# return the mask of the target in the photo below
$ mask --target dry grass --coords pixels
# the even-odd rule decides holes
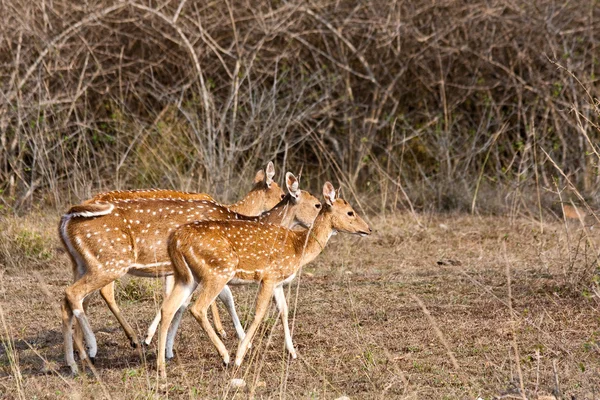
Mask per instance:
[[[396,215],[372,218],[376,233],[367,239],[337,235],[319,258],[305,269],[300,281],[293,337],[301,357],[289,363],[284,351],[281,328],[273,309],[254,348],[241,370],[223,370],[215,350],[191,316],[185,316],[176,346],[177,356],[169,366],[168,398],[244,398],[251,392],[259,398],[333,398],[344,395],[354,398],[490,398],[502,395],[532,398],[553,393],[564,398],[593,398],[600,382],[598,335],[597,257],[590,246],[599,244],[596,230],[583,231],[578,223],[541,223],[522,218],[444,216],[421,214],[419,227],[412,216]],[[57,215],[37,214],[3,219],[1,229],[1,305],[8,331],[3,332],[4,347],[0,356],[0,398],[103,398],[101,385],[116,399],[167,397],[167,393],[157,388],[154,346],[141,357],[129,345],[117,323],[97,295],[90,308],[90,318],[100,344],[96,366],[101,384],[89,374],[73,379],[67,376],[63,365],[58,300],[71,279],[68,258],[53,249],[59,245],[54,231]],[[141,335],[159,305],[149,292],[151,285],[129,281],[125,288],[143,288],[142,295],[133,295],[121,301],[124,313]],[[241,318],[250,318],[256,287],[233,289]],[[23,231],[39,233],[45,251],[40,252],[18,243]],[[230,378],[243,377],[250,386],[237,392],[227,388]],[[234,350],[237,341],[228,337],[225,345]],[[294,282],[288,299],[293,306],[296,286]],[[509,268],[512,294],[510,300],[506,274]],[[12,343],[17,352],[6,352],[8,342]],[[232,325],[226,320],[226,327],[233,337]],[[520,372],[525,393],[520,394]],[[14,378],[18,369],[23,379]],[[448,352],[455,356],[455,366]]]

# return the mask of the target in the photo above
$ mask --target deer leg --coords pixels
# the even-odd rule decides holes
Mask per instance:
[[[173,275],[166,275],[168,276],[164,276],[163,285],[164,294],[164,298],[167,298],[171,293],[174,287],[174,283],[175,283]]]
[[[90,359],[94,359],[97,352],[97,346],[95,337],[86,315],[83,304],[85,298],[92,293],[120,276],[121,275],[99,275],[91,273],[87,273],[66,289],[65,294],[66,300],[78,322],[82,330],[85,341],[88,347],[88,352]]]
[[[87,353],[85,349],[84,342],[83,332],[77,320],[76,320],[70,325],[74,327],[74,332],[70,340],[73,340],[81,345],[77,347],[79,354],[80,359],[83,360],[87,358]],[[73,282],[75,282],[83,276],[85,270],[85,266],[76,262],[74,257],[72,257],[75,264],[74,273],[74,278]],[[90,297],[86,297],[83,302],[83,308],[85,313],[87,313],[88,305],[89,307]],[[73,342],[69,345],[73,348]],[[69,310],[72,314],[72,311],[69,306]]]
[[[274,284],[270,282],[266,282],[262,281],[257,300],[255,316],[247,332],[245,337],[239,346],[236,354],[236,358],[235,362],[236,366],[240,366],[243,359],[248,349],[249,345],[265,315],[269,305],[270,300],[273,294]]]
[[[180,307],[175,314],[170,325],[167,335],[166,356],[168,360],[174,357],[173,349],[174,341],[176,334],[182,318],[185,311],[189,305],[192,299],[192,293],[188,297]],[[194,284],[192,291],[193,294],[198,285]]]
[[[241,324],[235,308],[235,303],[230,288],[226,285],[217,297],[224,303],[228,311],[232,318],[236,331],[236,333],[240,341],[244,339],[245,333]],[[191,296],[184,304],[180,310],[178,310],[174,317],[169,330],[169,335],[167,341],[167,359],[173,358],[172,347],[175,335],[184,312],[191,301]],[[215,304],[214,301],[211,305],[211,310],[213,313],[213,319],[216,331],[224,338],[226,335],[223,329],[218,314],[218,310],[215,319]],[[149,335],[144,343],[149,344],[152,338],[150,335],[150,328],[149,331]],[[154,319],[160,321],[160,312]],[[221,328],[219,329],[220,324]]]
[[[213,275],[210,280],[206,279],[202,280],[202,287],[195,303],[190,310],[192,314],[201,325],[217,349],[222,358],[225,365],[229,365],[229,355],[224,345],[210,323],[207,316],[207,310],[219,294],[230,278],[229,276],[221,276]]]
[[[176,281],[172,291],[169,297],[165,299],[161,308],[161,320],[159,336],[159,347],[157,361],[157,366],[162,378],[166,378],[166,370],[165,365],[166,361],[165,357],[166,351],[167,335],[171,321],[177,311],[190,295],[193,291],[195,284],[182,281]]]
[[[74,359],[73,344],[73,335],[72,331],[73,315],[72,311],[68,302],[65,297],[61,308],[62,322],[63,343],[65,356],[65,360],[67,364],[71,369],[71,373],[74,375],[78,375],[78,368],[76,363]]]
[[[148,329],[147,332],[146,338],[144,340],[143,344],[147,346],[149,346],[158,327],[161,321],[161,317],[162,315],[161,310],[158,310],[157,314],[156,315]]]
[[[130,341],[131,347],[136,348],[138,344],[138,339],[136,333],[126,320],[124,319],[116,302],[114,294],[114,281],[105,286],[100,289],[100,293],[103,298],[111,311],[117,319],[120,324],[124,330],[126,335]],[[84,310],[85,308],[85,301],[84,303]]]
[[[74,333],[73,338],[74,336],[75,343],[79,343],[84,344],[84,340],[83,331],[78,321],[75,319],[74,329]],[[80,359],[84,360],[87,356],[85,346],[79,346],[78,349]],[[87,316],[88,307],[91,299],[88,295],[83,301],[83,308],[84,312]]]
[[[275,287],[273,294],[275,299],[282,323],[284,331],[284,335],[286,348],[291,355],[294,360],[298,357],[294,348],[288,322],[288,307],[284,293],[282,285]]]
[[[230,288],[226,285],[221,292],[218,297],[223,303],[226,307],[232,319],[236,332],[239,341],[243,340],[245,336],[245,333],[242,326],[236,311],[235,306],[234,299],[231,292]]]
[[[156,315],[148,329],[146,337],[143,343],[144,345],[149,346],[153,338],[160,323],[161,319],[161,311],[159,310]],[[164,295],[163,299],[168,298],[173,289],[174,285],[174,277],[171,275],[169,275],[164,277],[163,287],[164,291]]]
[[[213,319],[213,324],[214,322],[215,329],[222,338],[226,338],[227,336],[226,332],[223,328],[218,309],[216,302],[213,301],[210,306]]]
[[[166,355],[167,359],[173,358],[173,345],[175,336],[182,317],[192,298],[192,294],[182,306],[176,313],[171,323],[169,330],[167,340]],[[227,307],[228,310],[232,317],[240,341],[244,339],[245,333],[242,327],[236,312],[233,297],[228,286],[225,286],[219,295],[219,297]]]

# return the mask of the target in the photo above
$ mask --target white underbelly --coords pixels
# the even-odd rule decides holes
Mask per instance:
[[[288,284],[295,278],[296,274],[297,273],[294,273],[284,280],[279,283],[279,285],[286,285]]]

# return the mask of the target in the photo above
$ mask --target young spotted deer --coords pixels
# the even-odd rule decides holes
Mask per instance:
[[[286,200],[271,210],[263,212],[258,218],[245,219],[251,221],[262,221],[279,225],[291,228],[295,226],[300,226],[307,229],[317,215],[321,206],[320,202],[316,198],[306,191],[299,190],[298,185],[298,181],[292,173],[286,172],[286,186],[288,190],[288,194]],[[240,341],[244,338],[245,333],[235,310],[233,297],[227,285],[219,295],[219,298],[226,306],[232,318],[236,332],[236,334]],[[221,337],[225,338],[226,334],[221,323],[217,307],[215,302],[212,302],[211,309],[215,328]],[[159,310],[149,328],[144,342],[145,346],[150,344],[161,319],[161,312]],[[174,328],[176,329],[183,314],[183,308],[173,321]],[[174,276],[170,275],[165,278],[170,280],[170,286],[164,298],[168,297],[172,289]],[[173,357],[172,346],[173,342],[171,340],[168,346],[167,357]],[[185,307],[191,300],[191,295],[186,302]]]
[[[231,220],[266,221],[291,227],[298,224],[310,226],[318,213],[320,204],[315,197],[304,191],[299,190],[296,178],[289,172],[286,179],[290,193],[271,210],[258,217],[246,217],[212,201],[172,199],[140,199],[118,200],[108,203],[95,203],[73,207],[61,220],[60,231],[61,238],[76,264],[76,282],[65,290],[65,298],[63,304],[63,331],[66,361],[73,373],[77,373],[77,367],[74,361],[71,326],[73,314],[77,319],[89,349],[89,355],[92,359],[97,353],[96,341],[86,316],[83,301],[91,293],[106,286],[127,273],[144,277],[158,277],[173,274],[167,251],[167,237],[177,226],[196,220]],[[243,332],[233,306],[233,298],[226,306],[237,324],[236,331],[243,336]],[[130,327],[120,315],[116,304],[108,305],[124,327]],[[225,296],[232,296],[227,287]],[[136,337],[132,329],[128,336]]]
[[[265,170],[260,170],[256,173],[251,191],[239,202],[224,206],[235,212],[248,216],[256,216],[271,209],[283,199],[285,195],[277,183],[273,181],[275,170],[273,162],[269,162]],[[142,190],[118,191],[113,191],[101,193],[82,203],[84,205],[111,202],[122,200],[155,199],[206,200],[215,201],[210,195],[202,193],[193,193],[161,189],[140,189]],[[132,346],[137,347],[138,341],[137,336],[132,328],[122,316],[115,300],[114,291],[114,281],[101,289],[100,294],[123,328]],[[222,325],[216,305],[212,305],[211,309],[215,326],[220,334],[225,338],[226,335]],[[143,344],[149,345],[160,319],[155,319],[150,327],[147,337]],[[169,293],[173,285],[172,277],[169,275],[164,277],[165,298]],[[77,263],[73,261],[75,280],[78,278]],[[81,339],[81,330],[76,326],[75,334]],[[86,310],[89,298],[84,301],[84,310]],[[236,325],[239,336],[241,328]]]
[[[169,238],[168,249],[174,271],[175,285],[171,294],[163,303],[159,340],[158,367],[162,377],[166,377],[165,363],[166,345],[176,333],[169,327],[173,316],[200,283],[201,289],[197,299],[191,310],[217,349],[225,364],[229,364],[229,354],[208,320],[206,310],[228,283],[239,284],[259,281],[261,285],[257,300],[255,317],[237,351],[235,364],[239,366],[268,307],[270,298],[274,297],[282,320],[286,341],[286,349],[295,357],[295,353],[288,326],[288,311],[282,285],[293,279],[300,267],[312,261],[323,249],[331,235],[339,231],[353,234],[368,235],[372,231],[367,224],[346,201],[338,198],[332,184],[327,182],[323,189],[325,204],[309,230],[300,232],[269,224],[244,221],[213,221],[195,222],[180,226]]]

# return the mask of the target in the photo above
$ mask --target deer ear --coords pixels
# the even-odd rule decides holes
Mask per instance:
[[[323,195],[327,204],[332,205],[336,198],[336,195],[335,190],[333,186],[330,182],[326,182],[324,185],[323,190]]]
[[[299,197],[300,193],[298,180],[291,172],[287,172],[286,175],[286,185],[290,195],[296,199]]]
[[[258,171],[257,172],[254,179],[254,183],[260,183],[264,181],[265,179],[265,173],[262,169]]]
[[[340,186],[336,191],[336,198],[342,198],[342,187]]]
[[[273,182],[273,178],[275,174],[275,170],[274,165],[272,161],[270,161],[267,166],[266,169],[266,179],[265,181],[268,186]]]

